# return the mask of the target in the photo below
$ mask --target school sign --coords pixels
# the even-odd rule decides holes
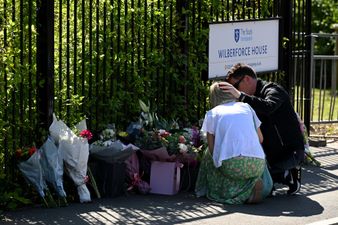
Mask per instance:
[[[268,72],[278,70],[279,58],[279,19],[271,19],[269,20],[241,21],[239,22],[213,23],[209,24],[209,50],[208,75],[210,79],[225,77],[230,68],[235,64],[239,62],[246,63],[253,67],[256,72]]]

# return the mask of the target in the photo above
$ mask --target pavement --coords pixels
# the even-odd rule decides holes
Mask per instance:
[[[289,196],[285,194],[286,190],[283,186],[278,187],[276,196],[268,198],[263,203],[252,205],[225,205],[213,202],[205,198],[197,198],[190,192],[184,192],[171,196],[150,194],[146,195],[133,195],[110,198],[93,199],[92,203],[81,204],[73,203],[66,207],[47,209],[39,206],[32,208],[26,208],[11,212],[6,212],[0,220],[0,224],[44,224],[48,225],[53,224],[57,225],[72,224],[76,225],[87,224],[182,224],[210,224],[263,225],[329,225],[338,225],[338,142],[333,142],[324,147],[310,147],[317,160],[321,162],[321,166],[305,165],[302,171],[302,189],[297,195]]]

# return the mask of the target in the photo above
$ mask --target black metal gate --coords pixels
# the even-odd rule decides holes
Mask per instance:
[[[68,123],[78,121],[87,115],[89,128],[94,131],[109,123],[116,123],[122,127],[139,113],[138,99],[147,100],[165,117],[179,118],[185,122],[198,121],[207,109],[207,46],[209,22],[247,20],[277,17],[281,17],[283,26],[283,61],[280,73],[264,74],[267,78],[277,80],[287,87],[294,99],[296,108],[308,125],[310,108],[308,71],[309,43],[311,8],[311,0],[218,0],[214,1],[190,0],[112,0],[108,1],[90,0],[67,0],[19,1],[0,0],[0,49],[2,56],[1,64],[0,99],[0,126],[2,134],[0,138],[0,171],[8,172],[16,148],[42,142],[52,118],[53,112]]]

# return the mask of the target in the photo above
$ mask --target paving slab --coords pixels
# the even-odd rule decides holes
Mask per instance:
[[[81,224],[199,224],[226,224],[275,225],[338,225],[338,142],[333,142],[324,147],[310,147],[317,160],[321,162],[321,167],[309,165],[305,166],[302,171],[302,187],[300,193],[294,196],[288,196],[284,187],[278,187],[277,195],[266,199],[263,203],[252,205],[225,205],[213,202],[205,198],[197,198],[190,192],[182,192],[173,196],[157,195],[151,194],[122,196],[114,198],[93,199],[92,203],[83,204],[77,203],[72,203],[68,207],[48,209],[39,207],[22,209],[12,212],[6,212],[1,220],[0,224],[49,224],[72,224],[76,225]]]

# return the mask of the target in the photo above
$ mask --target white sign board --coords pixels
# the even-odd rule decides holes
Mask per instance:
[[[220,77],[225,77],[230,68],[235,64],[240,62],[248,64],[257,72],[265,72],[278,70],[279,42],[279,19],[274,19],[272,20],[244,21],[240,22],[233,22],[209,24],[209,51],[208,74],[209,79]]]

